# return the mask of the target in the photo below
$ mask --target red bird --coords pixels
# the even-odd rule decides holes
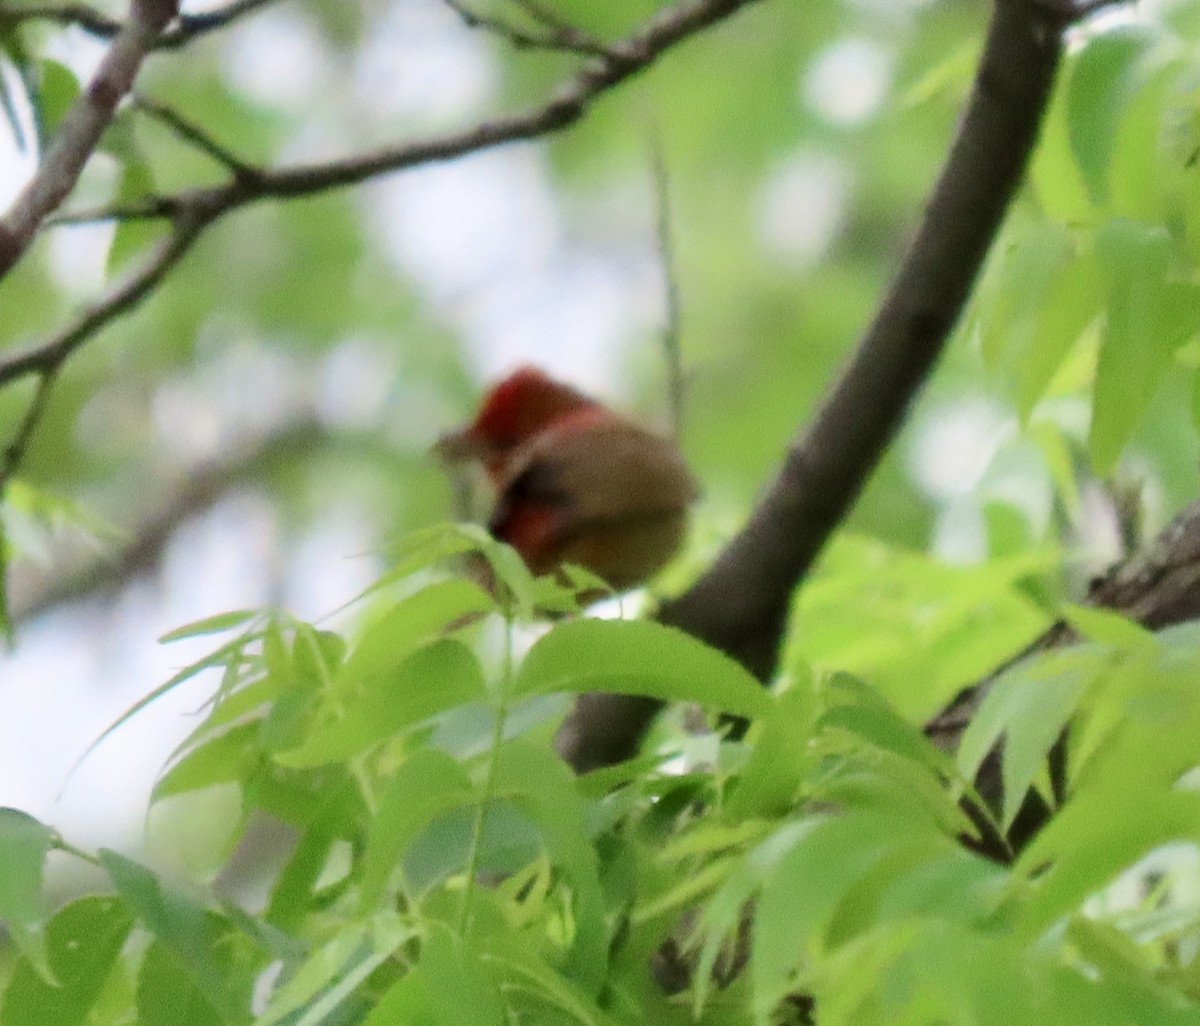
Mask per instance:
[[[496,497],[487,527],[494,536],[516,548],[534,574],[547,574],[565,563],[578,564],[603,578],[616,590],[627,590],[645,581],[671,558],[684,539],[688,506],[697,494],[696,482],[675,445],[610,410],[602,404],[532,368],[521,368],[490,389],[473,421],[439,440],[435,451],[449,463],[478,459],[484,467]]]

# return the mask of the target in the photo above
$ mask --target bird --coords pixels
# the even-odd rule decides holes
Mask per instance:
[[[433,450],[448,466],[472,461],[481,465],[490,486],[492,504],[486,527],[493,536],[513,547],[535,575],[554,574],[565,564],[575,564],[602,578],[616,593],[641,585],[671,559],[685,540],[689,508],[698,495],[697,482],[676,444],[532,366],[515,370],[488,390],[473,420],[439,438]]]

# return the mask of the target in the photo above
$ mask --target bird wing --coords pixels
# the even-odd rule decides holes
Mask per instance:
[[[699,492],[694,478],[673,442],[617,418],[573,430],[544,432],[514,453],[499,484],[497,503],[488,527],[499,537],[512,541],[516,532],[540,545],[549,544],[584,525],[632,520],[685,511]]]
[[[499,492],[515,499],[570,507],[572,514],[580,520],[605,520],[635,515],[682,511],[698,496],[697,483],[674,443],[629,422],[615,419],[568,431],[548,431],[531,440],[514,455],[501,482]]]

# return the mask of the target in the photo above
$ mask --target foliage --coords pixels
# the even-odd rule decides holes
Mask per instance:
[[[294,836],[261,902],[202,876],[187,880],[111,849],[91,855],[22,810],[0,810],[0,917],[11,940],[0,993],[3,1026],[141,1023],[712,1023],[1178,1023],[1198,1021],[1199,633],[1191,626],[1155,634],[1074,604],[1091,569],[1136,546],[1196,489],[1200,231],[1199,3],[1181,0],[1155,15],[1086,29],[1074,36],[1030,178],[915,421],[798,598],[781,680],[764,691],[724,657],[654,623],[564,617],[540,635],[529,624],[574,610],[569,587],[530,579],[517,559],[479,532],[435,528],[390,549],[385,576],[359,602],[360,624],[341,633],[272,608],[212,616],[163,640],[225,639],[130,711],[199,676],[220,675],[210,704],[155,786],[156,814],[208,823],[217,866],[269,816]],[[532,158],[552,184],[554,245],[520,253],[530,264],[604,252],[640,279],[649,262],[645,125],[658,126],[668,170],[690,386],[686,446],[709,491],[695,548],[669,583],[681,581],[719,545],[857,334],[911,225],[962,101],[984,4],[774,3],[683,47]],[[376,206],[341,192],[241,211],[201,243],[149,301],[72,359],[2,506],[3,546],[19,565],[108,517],[135,531],[149,482],[162,494],[247,437],[268,450],[213,481],[269,494],[291,544],[340,501],[365,510],[374,538],[434,522],[448,504],[423,449],[470,393],[470,361],[452,341],[481,329],[462,312],[484,287],[474,278],[430,279],[436,251],[396,256]],[[280,16],[291,37],[318,41],[305,117],[256,91],[216,37],[150,69],[147,95],[187,113],[242,160],[280,162],[337,141],[391,139],[395,124],[347,114],[358,60],[377,42],[385,6],[326,0]],[[705,730],[665,716],[639,760],[573,779],[550,746],[569,695],[606,689],[704,707]],[[125,202],[218,180],[223,169],[141,108],[121,112],[81,200]],[[49,141],[80,85],[46,25],[0,23],[12,73],[0,77],[0,107],[25,148]],[[90,290],[46,242],[0,284],[0,344],[12,349],[43,337]],[[1085,641],[1011,666],[997,681],[953,755],[933,749],[916,725],[1063,615]],[[809,97],[821,63],[846,42],[868,48],[894,75],[882,107],[855,120]],[[491,76],[481,112],[533,103],[561,77],[564,54],[523,52],[481,33],[472,54]],[[779,237],[777,194],[834,169],[840,217],[808,250]],[[971,839],[1012,825],[1030,788],[1056,813],[1031,844],[1001,865],[973,853]],[[991,419],[985,454],[947,485],[931,437],[982,409]],[[101,229],[96,282],[117,281],[162,235],[137,218]],[[554,7],[590,33],[614,39],[656,5],[565,0]],[[644,317],[620,335],[619,376],[647,383],[657,376],[656,326]],[[44,871],[63,855],[101,873],[101,890],[54,908]],[[505,586],[501,600],[440,569],[444,559],[481,552]],[[992,811],[974,794],[975,773],[998,749],[1004,790]],[[439,128],[457,115],[430,103],[389,112],[407,130]],[[593,297],[551,340],[565,352],[599,305]],[[488,248],[484,234],[467,240],[501,278],[514,251]],[[14,429],[29,397],[3,390],[0,418]],[[1064,729],[1069,755],[1060,781],[1046,759]],[[273,433],[298,421],[319,426],[313,444]],[[322,390],[347,366],[358,371],[335,403]],[[744,738],[728,735],[722,713],[748,721]],[[643,407],[660,409],[659,386],[643,384]],[[519,3],[477,5],[510,17]]]
[[[208,1023],[776,1023],[794,994],[811,995],[820,1023],[1194,1022],[1200,904],[1174,896],[1172,870],[1120,909],[1098,897],[1142,858],[1168,842],[1200,843],[1200,799],[1191,778],[1200,723],[1200,630],[1190,626],[1151,636],[1105,613],[1080,616],[1090,642],[1018,664],[992,690],[955,759],[936,749],[875,690],[847,674],[812,675],[797,660],[785,687],[769,695],[734,664],[683,635],[646,622],[565,618],[516,656],[530,615],[565,602],[561,584],[532,580],[511,553],[477,533],[441,528],[407,541],[396,554],[399,572],[380,584],[367,625],[352,641],[282,614],[230,614],[183,628],[172,637],[233,634],[185,674],[217,665],[222,678],[206,714],[154,788],[159,804],[211,788],[236,788],[241,812],[228,841],[252,837],[255,818],[265,812],[289,825],[294,841],[261,908],[243,908],[218,891],[168,878],[112,850],[98,853],[110,892],[76,900],[49,916],[40,897],[41,867],[50,849],[63,846],[50,829],[12,810],[0,820],[0,908],[22,950],[4,989],[3,1021],[10,1026],[165,1021]],[[548,745],[564,705],[550,696],[597,688],[625,690],[751,718],[746,740],[676,733],[632,763],[574,778]],[[1073,733],[1064,804],[1045,831],[1009,866],[991,863],[962,845],[977,829],[960,808],[981,757],[1003,736],[1004,778],[1015,796],[1042,784],[1046,753],[1068,720]],[[480,546],[505,584],[506,600],[493,600],[468,581],[428,573],[448,552]],[[696,973],[685,992],[665,996],[651,977],[652,956],[672,936],[676,958]],[[482,629],[500,645],[487,659],[466,642]],[[960,590],[1010,588],[987,570]]]

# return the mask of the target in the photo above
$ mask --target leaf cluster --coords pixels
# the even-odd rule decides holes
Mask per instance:
[[[0,1015],[6,1026],[123,1022],[250,1023],[771,1023],[801,1016],[828,1023],[1169,1023],[1194,1021],[1200,906],[1174,890],[1200,837],[1194,740],[1200,730],[1200,630],[1182,627],[1156,637],[1108,613],[1070,612],[1086,642],[1018,664],[991,691],[955,758],[938,750],[876,690],[847,673],[811,673],[798,658],[777,693],[765,692],[736,664],[685,635],[649,622],[566,617],[528,643],[527,621],[541,610],[569,608],[574,587],[530,577],[514,554],[474,529],[437,528],[395,546],[392,571],[370,592],[368,626],[351,638],[276,612],[236,612],[188,626],[164,638],[233,635],[158,691],[207,670],[220,677],[205,716],[158,780],[156,803],[233,789],[240,810],[228,842],[247,841],[263,814],[287,824],[294,839],[262,903],[164,874],[109,849],[95,856],[108,888],[47,915],[41,881],[48,852],[74,850],[49,828],[12,809],[0,818],[0,912],[20,953],[7,975]],[[645,695],[750,719],[744,740],[730,740],[719,725],[662,733],[639,760],[575,778],[552,751],[565,695],[598,689]],[[971,787],[976,769],[1000,741],[1006,797],[992,825],[1002,831],[1029,787],[1059,808],[1048,827],[1007,865],[972,852],[979,817],[993,815]],[[1169,843],[1177,854],[1134,899],[1114,900],[1112,884]],[[499,597],[433,570],[449,555],[489,561]],[[1047,752],[1069,723],[1071,752],[1063,788],[1050,786]]]

